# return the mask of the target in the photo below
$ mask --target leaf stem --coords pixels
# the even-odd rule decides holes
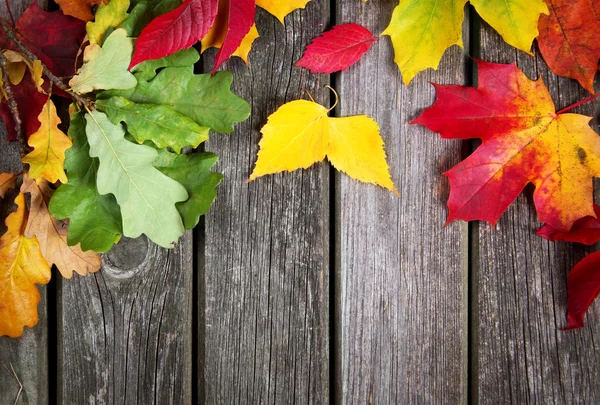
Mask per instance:
[[[337,92],[329,85],[325,85],[324,87],[328,89],[334,93],[335,97],[335,102],[333,106],[328,109],[328,113],[335,109],[339,102],[339,97]]]
[[[561,110],[556,113],[557,115],[562,114],[581,105],[594,100],[600,97],[600,93],[597,93],[578,102]]]
[[[76,93],[70,90],[68,86],[63,83],[60,78],[56,76],[40,61],[45,75],[55,85],[73,98],[78,104],[92,107],[92,102],[91,100]],[[9,39],[13,41],[22,52],[31,60],[39,60],[17,37],[14,31],[10,29],[4,21],[0,19],[0,25],[2,29],[6,34]]]
[[[11,113],[15,126],[15,131],[20,147],[21,158],[27,154],[28,150],[27,140],[23,133],[22,122],[19,112],[17,103],[15,99],[9,82],[8,61],[4,53],[0,51],[0,67],[2,71],[2,86],[7,98],[7,103]]]

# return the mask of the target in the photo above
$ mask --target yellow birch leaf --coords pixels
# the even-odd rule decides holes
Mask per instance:
[[[42,254],[49,264],[54,264],[65,278],[70,279],[74,271],[83,276],[99,270],[101,263],[100,255],[92,251],[83,252],[79,244],[74,246],[69,246],[67,242],[68,227],[66,223],[58,220],[51,216],[48,210],[48,205],[53,193],[48,182],[42,181],[39,185],[25,173],[21,193],[31,193],[30,215],[25,231],[25,237],[37,237]]]
[[[39,130],[29,137],[28,144],[35,149],[23,158],[23,163],[27,163],[30,165],[29,176],[38,181],[46,180],[52,183],[59,181],[64,184],[67,183],[67,177],[64,170],[65,151],[72,146],[72,142],[63,132],[58,129],[58,125],[61,121],[57,114],[54,104],[49,98],[38,117],[41,124]]]
[[[14,201],[18,206],[17,210],[9,215],[5,222],[8,230],[0,239],[0,336],[18,337],[22,335],[24,327],[34,327],[38,322],[37,306],[40,300],[40,294],[35,284],[47,284],[52,276],[50,267],[42,255],[36,237],[28,238],[24,236],[24,230],[28,217],[24,195],[20,193]]]
[[[260,149],[255,169],[249,179],[251,181],[261,176],[286,171],[291,171],[301,168],[305,169],[327,157],[334,167],[359,181],[376,184],[397,193],[389,172],[384,149],[384,144],[379,132],[378,124],[372,119],[364,115],[339,118],[328,118],[329,110],[315,102],[304,100],[297,100],[284,105],[269,117],[267,124],[261,130],[263,136],[260,142]]]
[[[127,19],[128,15],[127,11],[130,4],[130,0],[110,0],[107,5],[101,2],[96,13],[94,22],[87,22],[86,29],[90,43],[91,44],[102,44],[105,34],[109,28],[117,28],[121,23]]]
[[[16,187],[17,177],[15,174],[11,173],[0,173],[0,198],[4,198],[4,197],[8,191]]]
[[[256,5],[264,9],[268,12],[274,16],[283,24],[285,16],[286,16],[293,11],[299,8],[304,8],[310,0],[256,0]]]
[[[202,53],[207,49],[214,47],[216,48],[220,48],[224,41],[227,29],[220,29],[215,22],[205,37],[201,40],[202,48]],[[260,37],[255,24],[254,24],[244,38],[240,45],[232,55],[239,57],[247,64],[250,51],[255,40]]]

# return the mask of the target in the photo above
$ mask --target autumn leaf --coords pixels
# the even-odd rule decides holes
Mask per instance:
[[[5,223],[8,229],[6,233],[0,238],[0,336],[18,337],[22,335],[24,327],[34,327],[38,322],[37,306],[40,300],[40,293],[34,284],[47,284],[52,276],[50,267],[42,255],[36,237],[28,238],[23,235],[28,217],[24,195],[20,193],[14,201],[19,208],[8,216]]]
[[[382,34],[390,37],[395,51],[395,60],[401,71],[404,82],[407,86],[418,72],[431,68],[436,69],[445,50],[452,45],[463,46],[462,37],[462,26],[464,15],[464,6],[468,0],[404,0],[395,8],[389,25]],[[533,39],[538,35],[538,20],[541,13],[549,13],[544,0],[517,0],[505,1],[483,0],[470,0],[480,16],[499,32],[507,43],[529,54]]]
[[[85,121],[82,112],[72,113],[68,134],[73,141],[73,146],[66,153],[65,167],[69,181],[58,188],[51,198],[49,205],[49,213],[60,221],[69,218],[69,226],[67,240],[69,246],[81,245],[81,249],[85,251],[106,252],[119,240],[122,232],[120,208],[113,194],[100,195],[96,187],[96,177],[99,164],[98,159],[89,156],[89,146],[85,131]]]
[[[600,252],[594,252],[587,256],[575,265],[568,275],[567,283],[568,289],[567,320],[568,324],[566,330],[581,328],[584,326],[584,318],[588,309],[596,298],[600,293]]]
[[[216,164],[218,157],[211,153],[193,153],[189,155],[178,155],[161,149],[157,158],[153,163],[156,168],[166,175],[183,185],[186,189],[189,195],[189,199],[176,205],[178,210],[181,215],[185,228],[189,230],[193,229],[199,222],[200,217],[208,212],[217,195],[216,188],[223,179],[223,174],[212,172],[209,170]]]
[[[260,142],[260,149],[256,166],[248,181],[265,175],[286,171],[291,171],[301,168],[305,169],[327,157],[335,168],[362,182],[377,184],[387,189],[397,192],[390,175],[382,140],[377,122],[365,115],[339,118],[328,117],[329,110],[313,101],[297,100],[285,104],[269,117],[267,123],[261,130],[263,136]]]
[[[214,73],[222,63],[231,56],[237,56],[244,60],[248,64],[248,56],[253,43],[259,36],[258,32],[254,23],[255,11],[255,4],[253,0],[245,0],[241,2],[231,2],[231,0],[219,0],[219,11],[211,28],[201,41],[202,47],[202,52],[212,47],[221,48],[217,54],[212,72]]]
[[[161,58],[190,47],[204,37],[214,22],[218,9],[218,0],[186,0],[179,7],[153,20],[143,29],[136,43],[136,48],[130,65],[130,69],[139,63],[148,60]]]
[[[130,0],[110,0],[108,4],[100,3],[95,16],[95,21],[86,23],[86,30],[90,44],[94,44],[101,45],[105,35],[109,28],[116,28],[126,20],[128,16],[127,11],[130,4]]]
[[[21,188],[21,193],[31,193],[30,213],[25,232],[25,236],[29,238],[36,237],[39,242],[42,254],[49,264],[54,264],[65,278],[71,278],[73,271],[84,276],[99,270],[101,262],[100,256],[94,252],[83,252],[79,246],[69,246],[67,242],[68,225],[52,217],[48,210],[48,204],[54,192],[46,181],[39,184],[25,174]]]
[[[84,55],[84,64],[77,75],[72,78],[69,84],[75,92],[82,94],[90,92],[94,90],[109,89],[124,89],[133,88],[137,82],[134,76],[127,69],[133,50],[133,39],[127,37],[126,30],[121,28],[114,31],[106,40],[102,46],[92,44],[86,47]]]
[[[136,238],[144,234],[158,245],[169,248],[173,246],[184,233],[184,226],[175,204],[188,199],[188,194],[183,186],[151,166],[157,156],[156,150],[146,145],[138,145],[126,140],[123,127],[112,123],[105,114],[97,111],[86,114],[86,131],[89,143],[91,156],[99,159],[99,166],[97,176],[97,190],[102,195],[113,194],[121,208],[124,235],[131,238]]]
[[[285,16],[286,16],[293,11],[300,8],[304,8],[310,0],[256,0],[256,5],[264,9],[268,12],[274,16],[283,24]]]
[[[550,12],[548,16],[543,15],[539,21],[539,28],[538,45],[544,59],[552,71],[558,75],[575,79],[587,90],[592,93],[594,92],[593,84],[595,75],[598,69],[598,61],[600,57],[600,4],[594,0],[546,0]]]
[[[359,60],[370,47],[377,39],[369,30],[357,24],[344,24],[336,26],[331,30],[324,33],[319,37],[315,39],[307,47],[302,57],[295,65],[306,68],[315,73],[331,73],[344,70]]]
[[[551,241],[564,241],[581,243],[587,245],[592,245],[600,241],[600,214],[600,206],[594,205],[595,216],[588,216],[577,220],[568,232],[559,231],[549,225],[545,225],[537,231],[537,235],[541,236]]]
[[[501,65],[479,61],[479,88],[435,85],[438,94],[436,102],[412,123],[423,124],[444,138],[459,139],[481,138],[483,142],[472,155],[446,173],[450,181],[449,215],[448,222],[458,219],[467,220],[484,220],[494,224],[529,182],[535,185],[534,200],[539,219],[560,231],[568,231],[577,219],[587,216],[594,216],[592,178],[600,175],[600,138],[589,126],[590,117],[576,114],[556,113],[554,104],[548,91],[541,80],[531,81],[514,65]]]
[[[65,15],[69,15],[84,21],[91,21],[94,19],[94,15],[92,12],[92,8],[100,4],[103,0],[55,0],[62,10]],[[104,0],[105,3],[108,0]]]
[[[131,3],[136,6],[143,3],[147,3],[150,12],[153,17],[156,17],[167,13],[171,11],[180,6],[183,0],[131,0]]]
[[[16,187],[17,180],[17,176],[15,174],[11,173],[0,173],[0,198],[4,198],[7,192],[12,189]]]
[[[40,60],[31,60],[24,55],[18,52],[10,50],[5,50],[4,54],[9,63],[8,68],[10,78],[12,85],[18,85],[24,77],[26,69],[29,69],[33,83],[34,83],[38,92],[44,92],[42,86],[44,82],[43,75],[43,68]]]
[[[189,146],[195,148],[208,139],[209,128],[200,126],[190,118],[176,112],[172,106],[152,104],[137,104],[122,97],[113,97],[107,100],[98,100],[96,107],[107,114],[114,125],[123,122],[127,125],[127,132],[132,135],[138,143],[142,144],[146,141],[151,141],[159,148],[172,148],[176,153],[180,153],[182,148]]]
[[[18,111],[23,124],[23,128],[26,135],[29,136],[37,131],[40,126],[40,121],[37,119],[49,97],[37,91],[29,72],[26,72],[24,79],[18,86],[13,87],[13,96],[18,106],[27,106],[27,108],[22,108]],[[16,140],[15,124],[13,116],[7,103],[4,102],[0,104],[0,116],[5,124],[7,131],[7,141]]]
[[[23,159],[23,163],[30,164],[29,176],[39,182],[45,180],[51,183],[59,181],[63,183],[67,183],[67,179],[64,168],[65,151],[71,147],[72,142],[58,127],[61,121],[57,114],[54,103],[49,98],[38,118],[41,124],[40,129],[29,137],[28,143],[34,150],[28,154]]]

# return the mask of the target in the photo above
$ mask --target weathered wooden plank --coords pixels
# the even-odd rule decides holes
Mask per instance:
[[[26,328],[22,337],[17,339],[11,339],[7,337],[0,337],[0,403],[12,404],[17,396],[20,386],[4,367],[12,365],[24,387],[19,404],[48,404],[48,344],[46,286],[39,286],[41,297],[38,307],[39,319],[38,325],[32,329]],[[6,143],[6,133],[3,123],[0,132],[0,172],[18,172],[22,171],[19,159],[19,150],[17,142]],[[0,199],[0,234],[5,232],[4,220],[8,214],[14,208],[13,201],[16,191],[4,200]],[[16,20],[31,3],[18,0],[9,0],[8,4]],[[6,4],[3,0],[0,4],[0,16],[10,21]],[[45,5],[47,1],[40,1],[41,6]]]
[[[191,404],[191,351],[192,239],[188,233],[174,250],[162,249],[142,238],[123,240],[103,257],[102,272],[86,277],[75,276],[72,280],[63,280],[58,296],[59,300],[59,404],[112,404],[116,403],[133,404]]]
[[[248,70],[239,60],[230,62],[225,66],[235,72],[234,91],[251,102],[253,109],[250,119],[237,127],[233,135],[214,134],[205,147],[220,156],[219,170],[226,174],[216,204],[207,216],[200,291],[205,291],[205,301],[200,309],[205,323],[201,324],[198,344],[205,357],[199,366],[199,402],[210,404],[322,404],[328,402],[328,361],[329,266],[328,262],[329,218],[328,165],[318,164],[308,170],[265,177],[245,185],[255,163],[261,126],[265,124],[268,116],[285,102],[303,97],[302,88],[308,89],[317,100],[327,103],[330,95],[323,88],[329,77],[312,75],[292,65],[300,58],[304,46],[327,26],[329,18],[328,1],[314,1],[286,18],[285,26],[259,8],[257,27],[262,35],[255,43]],[[206,68],[211,66],[213,53],[208,53]]]
[[[495,228],[483,223],[475,228],[473,249],[478,252],[473,258],[475,279],[473,362],[473,397],[476,404],[600,404],[600,387],[597,382],[600,374],[600,348],[597,343],[600,332],[600,311],[597,305],[589,312],[584,330],[562,332],[558,329],[566,326],[566,278],[570,269],[588,250],[576,245],[563,243],[551,243],[535,235],[535,229],[539,227],[529,188],[505,213]],[[490,62],[515,63],[532,79],[540,77],[549,88],[558,110],[588,96],[576,82],[553,75],[538,55],[531,57],[506,45],[490,27],[483,23],[481,35],[481,58]],[[594,106],[590,104],[573,111],[590,115],[594,113]]]
[[[338,111],[341,116],[367,114],[379,122],[393,176],[401,197],[371,185],[361,184],[343,175],[336,176],[336,298],[336,326],[338,377],[337,396],[339,402],[351,404],[467,403],[467,229],[464,224],[454,223],[444,229],[448,184],[442,173],[460,160],[461,144],[444,140],[422,127],[407,124],[434,100],[434,89],[428,82],[465,84],[465,55],[456,46],[445,55],[438,71],[421,74],[407,87],[402,84],[389,39],[383,36],[359,63],[340,75],[337,84],[341,99]],[[349,2],[339,0],[337,23],[354,22],[362,24],[377,34],[387,27],[395,2]]]

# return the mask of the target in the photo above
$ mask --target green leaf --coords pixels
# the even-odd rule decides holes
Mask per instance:
[[[184,233],[183,222],[174,204],[188,199],[188,194],[183,186],[151,166],[158,154],[156,150],[148,146],[131,143],[124,138],[125,132],[122,125],[113,125],[106,115],[98,111],[86,115],[87,124],[86,131],[90,147],[90,156],[99,158],[100,164],[97,176],[97,188],[99,193],[103,195],[110,193],[114,195],[121,208],[124,235],[131,238],[138,238],[142,233],[157,244],[164,247],[172,247]]]
[[[151,81],[156,75],[156,70],[167,67],[183,67],[192,66],[200,60],[200,55],[195,48],[189,48],[177,52],[169,56],[157,59],[145,61],[135,66],[132,70],[138,81]]]
[[[180,153],[181,149],[187,146],[195,148],[201,143],[208,139],[209,128],[201,127],[189,118],[176,112],[172,106],[148,104],[136,104],[122,97],[113,97],[107,100],[98,100],[96,104],[97,108],[105,112],[115,125],[122,121],[127,125],[127,130],[135,139],[140,144],[151,140],[157,147],[162,148],[171,147],[175,152]]]
[[[126,30],[128,37],[138,37],[144,27],[151,21],[153,17],[148,5],[147,1],[141,1],[135,5],[128,17],[125,21],[120,24],[118,28],[122,28]]]
[[[107,5],[101,2],[95,15],[94,21],[86,23],[86,29],[90,43],[93,44],[102,44],[105,35],[109,29],[118,27],[127,17],[127,11],[130,4],[130,0],[110,0]]]
[[[217,195],[216,188],[223,179],[223,174],[212,172],[209,170],[214,166],[218,159],[217,155],[210,153],[195,153],[188,155],[177,155],[162,149],[153,165],[163,173],[182,184],[186,189],[190,196],[188,200],[177,204],[177,208],[183,219],[184,225],[187,230],[192,229],[198,224],[200,217],[208,212]]]
[[[234,123],[241,122],[248,118],[250,111],[250,106],[246,101],[233,94],[230,90],[233,79],[232,73],[227,71],[218,72],[213,76],[209,74],[193,74],[193,66],[186,67],[167,67],[160,71],[153,80],[148,82],[140,80],[135,88],[127,91],[117,91],[103,92],[99,97],[121,96],[137,103],[160,104],[172,106],[174,110],[192,119],[201,126],[208,127],[217,132],[227,133],[232,132]]]
[[[99,160],[89,156],[89,146],[85,132],[85,121],[82,113],[75,113],[71,118],[68,134],[73,140],[73,146],[67,151],[64,165],[68,176],[69,182],[60,186],[53,195],[49,205],[49,211],[56,218],[60,220],[70,218],[67,242],[70,246],[81,244],[82,251],[92,250],[98,252],[106,252],[119,240],[122,232],[120,209],[113,195],[100,195],[96,188],[96,177]]]
[[[133,40],[127,37],[126,30],[121,28],[114,31],[106,40],[103,46],[93,45],[89,45],[86,49],[84,55],[84,64],[77,75],[72,78],[69,84],[75,92],[81,94],[100,89],[124,89],[133,88],[137,82],[135,78],[127,69],[132,57],[133,45]]]
[[[182,0],[144,0],[147,1],[151,11],[153,17],[157,17],[170,11],[182,4]],[[138,4],[143,0],[132,0],[132,4]]]

